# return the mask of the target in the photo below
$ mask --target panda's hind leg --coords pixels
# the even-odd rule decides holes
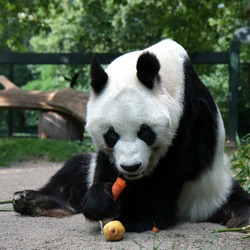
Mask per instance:
[[[76,211],[70,206],[66,203],[64,202],[60,199],[54,196],[42,193],[42,192],[31,190],[26,190],[22,191],[19,191],[14,193],[13,200],[13,206],[15,211],[23,215],[36,216],[60,217],[72,215],[76,213]]]
[[[230,196],[229,195],[227,202],[208,220],[211,222],[219,223],[231,228],[232,227],[244,227],[249,225],[250,223],[250,194],[245,191],[239,184],[237,181],[234,181]]]

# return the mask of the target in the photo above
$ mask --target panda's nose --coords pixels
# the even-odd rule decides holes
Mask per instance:
[[[134,172],[140,168],[142,164],[143,163],[139,163],[131,165],[126,165],[120,164],[121,167],[128,172]]]

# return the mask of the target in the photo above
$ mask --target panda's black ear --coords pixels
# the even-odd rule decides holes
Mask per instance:
[[[96,56],[94,55],[92,58],[90,68],[91,81],[91,85],[95,93],[98,94],[104,89],[108,81],[108,76],[107,74],[102,67],[99,62]]]
[[[136,69],[137,67],[137,75],[138,79],[148,88],[151,89],[153,89],[154,84],[154,80],[160,69],[160,64],[157,58],[154,54],[147,52],[145,52],[141,55],[140,55],[138,59]]]

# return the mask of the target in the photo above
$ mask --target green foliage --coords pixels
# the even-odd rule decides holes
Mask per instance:
[[[250,134],[246,135],[240,139],[241,138],[237,137],[236,146],[236,150],[232,152],[228,150],[232,164],[232,169],[236,177],[236,178],[247,191],[250,192]]]
[[[69,87],[68,86],[67,82],[64,80],[63,75],[63,69],[61,68],[65,68],[65,66],[41,65],[39,66],[30,66],[31,72],[35,75],[37,79],[30,81],[24,86],[23,85],[23,89],[28,90],[36,90],[47,91],[52,90],[50,91],[61,89]]]
[[[39,18],[42,17],[38,14],[43,11],[44,15],[45,15],[47,7],[47,0],[33,0],[35,1],[23,0],[24,1],[14,0],[10,1],[0,0],[1,11],[2,15],[0,15],[0,47],[2,51],[9,51],[24,52],[29,50],[29,41],[30,37],[44,29],[43,21]]]
[[[93,151],[93,147],[91,145],[74,142],[54,140],[25,139],[15,139],[0,139],[0,166],[9,166],[14,163],[27,160],[44,158],[44,157],[51,161],[57,162],[58,161],[65,161],[73,155],[77,153]]]
[[[109,0],[97,1],[77,0],[73,1],[63,0],[50,0],[20,1],[16,0],[6,1],[0,0],[0,4],[5,15],[0,15],[0,46],[1,50],[45,52],[124,52],[131,50],[144,48],[166,37],[172,38],[184,46],[189,52],[206,51],[220,51],[229,50],[230,44],[233,38],[233,32],[237,28],[245,25],[244,8],[247,2],[242,0],[221,2],[216,0],[205,0],[197,2],[186,0],[163,1],[151,0],[146,1],[138,0],[125,0],[119,1]],[[69,69],[59,70],[57,66],[52,70],[45,66],[37,66],[36,71],[41,81],[37,78],[32,84],[36,87],[28,86],[28,89],[61,87],[66,85],[62,79],[63,73],[72,77],[73,72]],[[83,77],[81,83],[88,82],[87,78]]]
[[[13,51],[60,52],[84,52],[88,51],[103,52],[119,52],[145,47],[158,41],[165,37],[170,37],[176,40],[190,51],[216,50],[216,51],[228,49],[233,36],[233,31],[237,28],[245,25],[244,8],[247,2],[242,0],[233,1],[203,0],[198,2],[186,0],[161,1],[153,0],[144,1],[140,0],[124,0],[120,1],[108,0],[99,1],[77,0],[72,1],[64,0],[46,0],[22,1],[16,0],[8,1],[0,0],[1,9],[4,14],[0,16],[0,47]]]
[[[29,81],[22,88],[25,90],[32,90],[51,91],[68,88],[70,85],[70,79],[72,79],[77,72],[79,75],[77,79],[77,83],[74,89],[81,91],[89,91],[90,86],[89,69],[89,65],[81,66],[57,65],[30,65],[29,68],[32,75],[33,73],[34,79]]]

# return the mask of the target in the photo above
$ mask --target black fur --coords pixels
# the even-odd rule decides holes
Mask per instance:
[[[77,213],[77,210],[76,210],[69,204],[55,195],[46,194],[42,192],[38,191],[30,190],[26,190],[24,191],[20,191],[15,193],[14,196],[13,205],[16,211],[23,215],[38,216],[59,217],[71,215]]]
[[[104,152],[98,152],[96,159],[96,167],[92,186],[88,189],[87,180],[87,173],[92,157],[88,155],[78,155],[69,160],[62,169],[57,172],[47,185],[38,191],[24,191],[15,193],[13,204],[16,211],[24,215],[41,216],[53,216],[57,211],[59,216],[82,212],[88,218],[92,220],[98,220],[110,217],[119,219],[124,225],[127,231],[134,231],[139,232],[152,229],[155,224],[159,229],[164,229],[175,224],[177,217],[177,202],[185,182],[196,179],[210,167],[215,153],[216,139],[218,127],[217,122],[218,111],[212,97],[206,87],[201,83],[188,58],[184,66],[185,81],[184,110],[176,135],[167,153],[159,162],[157,167],[150,176],[135,181],[127,180],[126,187],[116,202],[112,199],[111,190],[112,184],[118,176],[125,177],[117,169],[114,164]],[[250,211],[250,196],[235,182],[234,186],[228,199],[222,207],[207,220],[231,226],[245,226],[249,223]],[[152,80],[157,74],[159,66],[149,74],[145,71],[155,60],[151,54],[144,54],[138,62],[141,81],[150,89]],[[143,126],[137,135],[150,145],[154,145],[155,135],[150,128]],[[107,144],[114,135],[115,139],[119,138],[112,131],[103,136]],[[102,89],[94,85],[95,92],[99,93]],[[106,80],[101,82],[104,88]],[[116,142],[110,142],[111,147]]]
[[[216,222],[227,226],[228,227],[241,227],[245,226],[250,223],[250,195],[244,191],[237,181],[234,181],[232,192],[228,199],[227,203],[224,204],[208,221],[212,222]],[[246,218],[248,218],[248,223],[246,223]]]
[[[91,79],[91,85],[95,93],[98,94],[104,89],[108,81],[108,76],[107,74],[101,66],[96,56],[93,56],[90,69]]]
[[[97,221],[102,219],[105,218],[110,218],[115,216],[115,203],[112,196],[112,184],[114,183],[108,182],[98,182],[100,183],[96,183],[89,189],[84,197],[83,202],[83,208],[82,212],[88,219]],[[95,199],[92,198],[95,197]]]
[[[118,133],[116,132],[115,131],[113,127],[110,127],[107,132],[103,135],[106,145],[110,148],[113,148],[119,139],[120,138]]]
[[[156,134],[148,125],[144,124],[142,125],[141,125],[140,129],[137,134],[138,138],[139,138],[145,142],[150,146],[153,145],[156,140]]]
[[[137,76],[138,78],[147,88],[152,89],[154,85],[154,81],[160,69],[160,64],[158,60],[154,54],[147,52],[143,53],[138,59],[136,69],[137,67]]]
[[[217,118],[218,112],[216,106],[210,93],[208,90],[200,80],[195,72],[189,59],[187,58],[184,66],[185,82],[184,105],[184,112],[179,124],[176,136],[168,153],[167,157],[175,166],[174,170],[180,172],[180,176],[184,176],[186,180],[191,180],[196,178],[205,171],[212,163],[215,152],[217,129]]]

